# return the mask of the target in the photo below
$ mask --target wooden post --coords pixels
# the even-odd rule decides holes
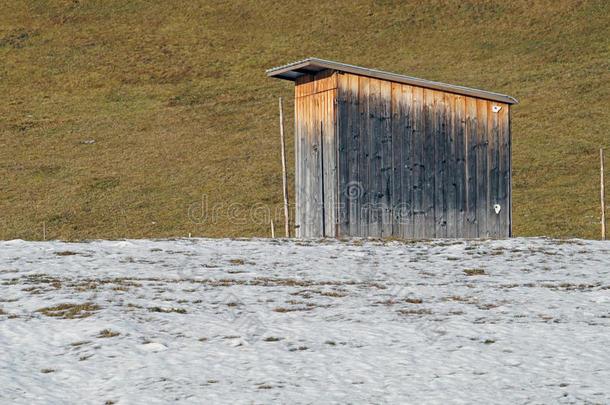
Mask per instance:
[[[284,203],[285,225],[285,236],[290,238],[290,227],[289,204],[288,200],[287,177],[286,165],[285,146],[284,124],[283,113],[283,106],[282,99],[280,96],[279,100],[280,120],[281,149],[282,166],[283,174],[283,191]]]
[[[601,226],[602,240],[606,240],[606,228],[605,207],[605,193],[604,170],[604,158],[603,149],[600,149],[600,179],[601,201]]]
[[[273,220],[271,220],[271,236],[274,240],[275,236],[275,233]]]
[[[43,221],[43,241],[46,241],[46,222]]]

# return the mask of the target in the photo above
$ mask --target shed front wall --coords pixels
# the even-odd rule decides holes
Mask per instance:
[[[314,75],[304,75],[297,79],[295,85],[295,222],[297,237],[307,237],[336,236],[336,216],[338,203],[337,174],[336,113],[337,73],[327,70]]]
[[[338,222],[338,236],[426,238],[459,237],[509,237],[511,232],[511,154],[509,105],[472,97],[345,73],[338,72],[331,75],[336,78],[336,90],[325,92],[327,102],[335,91],[337,99],[336,119],[337,175],[338,193],[335,218]],[[297,95],[297,138],[301,148],[315,145],[317,134],[315,128],[305,129],[310,121],[303,113],[312,102],[321,103],[315,96],[311,101]],[[312,163],[302,162],[304,149],[297,149],[297,184],[307,183],[306,174],[315,174],[319,163],[314,153],[310,158]],[[302,186],[297,188],[297,219],[315,211],[311,206],[317,202],[306,197],[316,195]],[[320,232],[314,227],[307,228],[300,236],[321,236]],[[325,148],[331,148],[333,140],[329,137]],[[319,117],[314,113],[311,122],[319,122]],[[332,124],[330,118],[323,122],[330,128]],[[317,106],[314,111],[324,111]],[[310,187],[316,187],[314,179]]]

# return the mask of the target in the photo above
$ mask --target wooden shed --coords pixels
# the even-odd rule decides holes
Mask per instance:
[[[304,60],[267,70],[267,76],[295,82],[295,224],[297,237],[352,236],[366,237],[443,238],[511,237],[512,217],[511,186],[511,139],[510,106],[519,102],[514,98],[501,94],[441,83],[314,58]]]

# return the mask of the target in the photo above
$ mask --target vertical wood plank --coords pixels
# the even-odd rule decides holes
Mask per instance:
[[[466,97],[466,152],[467,186],[466,190],[467,196],[467,229],[468,227],[467,237],[472,238],[478,237],[477,210],[477,180],[478,176],[477,169],[477,154],[478,149],[477,134],[477,112],[476,99],[470,97]]]
[[[369,119],[368,123],[370,148],[369,153],[369,181],[367,186],[369,198],[369,207],[370,211],[369,218],[369,236],[374,237],[381,237],[381,231],[381,140],[382,136],[381,125],[381,80],[371,78],[369,90]]]
[[[485,238],[489,237],[488,219],[489,209],[489,201],[488,197],[489,187],[489,181],[488,160],[487,158],[488,140],[487,115],[488,101],[477,98],[477,142],[478,146],[477,155],[477,207],[478,237]]]
[[[424,138],[425,140],[424,128],[424,93],[422,87],[412,87],[413,91],[412,95],[413,99],[413,118],[412,122],[413,126],[413,147],[411,153],[413,164],[413,237],[418,239],[425,237],[425,218],[424,195],[425,169],[424,164]]]
[[[321,175],[320,168],[320,124],[318,111],[319,109],[319,100],[315,94],[310,97],[312,101],[310,104],[310,130],[308,134],[311,146],[310,153],[310,158],[308,172],[310,189],[308,193],[309,208],[308,229],[309,227],[308,237],[320,236],[321,230],[321,219],[320,215],[321,209],[321,194],[320,179]]]
[[[365,237],[369,236],[369,218],[370,214],[369,199],[370,189],[368,188],[370,175],[369,171],[370,163],[370,149],[369,108],[369,88],[370,82],[369,78],[360,76],[359,79],[359,113],[360,163],[359,171],[360,187],[360,236]]]
[[[303,237],[309,237],[311,233],[312,210],[311,209],[312,202],[311,191],[311,181],[312,171],[311,173],[313,146],[312,142],[313,138],[312,132],[313,130],[313,126],[312,122],[313,118],[311,114],[313,110],[313,97],[303,97],[305,123],[303,136],[304,140],[303,144],[304,158],[303,183],[304,183],[305,195],[303,204],[304,208],[303,229]]]
[[[401,220],[401,232],[400,236],[404,238],[415,238],[414,223],[414,187],[417,183],[416,177],[421,171],[415,170],[416,162],[413,153],[415,147],[414,120],[415,103],[412,86],[402,85],[401,90],[402,95],[401,99],[402,107],[401,109],[404,113],[404,122],[402,128],[402,135],[403,139],[402,148],[401,176],[402,180],[401,193],[401,200],[403,205],[401,207],[403,217]],[[421,146],[420,148],[417,153],[421,153]]]
[[[402,195],[401,191],[402,183],[402,168],[405,159],[402,154],[403,150],[405,118],[404,104],[404,100],[402,92],[402,85],[398,83],[392,83],[391,88],[392,128],[392,149],[391,147],[392,159],[391,181],[392,187],[391,199],[392,215],[392,235],[402,237],[402,231],[401,216],[403,215],[402,210]]]
[[[332,162],[329,158],[329,142],[328,113],[328,92],[321,92],[317,94],[320,104],[318,113],[320,114],[319,118],[321,130],[320,161],[321,179],[321,199],[320,197],[321,207],[321,236],[331,236],[331,229],[335,226],[331,219],[332,208],[328,204],[332,202],[332,193],[330,191],[329,183],[331,178],[330,173],[332,169]]]
[[[349,210],[349,236],[359,236],[361,215],[360,205],[361,197],[360,160],[360,134],[359,125],[360,121],[359,104],[359,80],[357,76],[350,74],[348,76],[348,136],[350,140],[350,147],[348,159],[349,173],[348,177],[349,181],[346,187],[346,193],[348,198]]]
[[[434,105],[434,112],[433,129],[432,133],[434,142],[434,214],[435,222],[434,237],[443,238],[447,237],[447,227],[446,190],[446,167],[447,163],[446,148],[446,139],[447,135],[445,115],[445,110],[444,93],[439,91],[433,91]]]
[[[489,197],[487,210],[488,214],[488,224],[489,236],[493,238],[500,238],[500,217],[501,211],[496,213],[494,207],[497,204],[502,207],[500,196],[500,185],[499,154],[499,114],[502,110],[494,112],[492,107],[499,104],[487,100],[488,153],[488,195]]]
[[[336,107],[337,88],[327,91],[327,98],[328,112],[327,123],[329,138],[329,145],[328,149],[329,159],[332,162],[329,179],[329,190],[330,200],[329,209],[330,231],[329,235],[333,237],[337,237],[338,221],[338,171],[338,150]],[[333,82],[336,80],[336,72],[331,78]]]
[[[348,78],[346,74],[342,73],[337,73],[337,80],[337,123],[336,127],[338,143],[337,152],[339,179],[337,205],[339,225],[339,236],[345,236],[349,235],[349,211],[347,191],[347,185],[349,181],[349,154],[351,153],[350,134],[349,106],[348,102],[349,96]]]
[[[433,238],[436,236],[435,229],[435,157],[435,116],[434,91],[429,89],[424,89],[424,159],[424,190],[423,194],[424,202],[424,238]]]
[[[455,95],[454,123],[456,168],[455,172],[456,194],[456,237],[466,237],[468,230],[467,215],[467,190],[468,180],[466,175],[467,171],[466,154],[466,125],[465,100],[463,96]]]
[[[445,181],[444,185],[445,193],[446,231],[445,237],[454,238],[458,237],[457,232],[457,219],[458,215],[457,200],[457,162],[456,133],[456,98],[455,94],[445,93],[445,113],[446,125],[445,148],[445,158],[446,162],[445,169]]]
[[[506,238],[510,236],[510,150],[510,145],[509,141],[510,137],[509,130],[510,129],[508,120],[509,116],[509,106],[505,103],[499,112],[499,127],[498,131],[499,141],[499,202],[501,209],[499,216],[499,233],[498,237],[502,238]]]
[[[380,105],[381,109],[380,124],[381,124],[380,133],[381,150],[380,151],[380,175],[381,197],[380,195],[381,233],[381,237],[387,237],[392,235],[392,197],[393,193],[392,186],[392,161],[392,151],[393,147],[392,140],[392,83],[384,80],[381,83]]]

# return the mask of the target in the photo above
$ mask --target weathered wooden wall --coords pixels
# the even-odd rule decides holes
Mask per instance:
[[[487,237],[500,238],[510,236],[511,221],[510,148],[509,105],[481,99],[340,72],[337,74],[337,132],[339,192],[337,210],[340,236],[398,236],[406,238],[462,237]],[[497,215],[494,209],[496,203],[502,208]],[[497,113],[492,111],[493,106],[502,107]]]
[[[335,109],[335,101],[337,94],[337,73],[327,70],[315,75],[305,75],[297,79],[295,86],[295,169],[295,224],[297,237],[324,236],[335,236],[338,191],[337,186],[337,155]]]
[[[306,75],[297,79],[295,93],[296,221],[298,237],[339,236],[401,237],[406,238],[480,237],[501,238],[511,236],[511,165],[509,105],[492,101],[342,72],[327,70],[314,75]],[[496,203],[502,208],[498,214],[493,210]],[[502,108],[496,113],[492,109],[495,105]]]

